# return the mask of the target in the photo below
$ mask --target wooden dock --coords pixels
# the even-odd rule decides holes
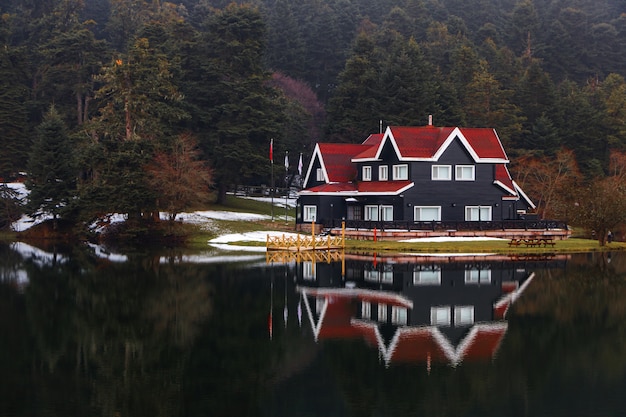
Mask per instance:
[[[339,250],[345,248],[345,223],[342,227],[340,236],[327,235],[325,236],[318,236],[313,233],[309,235],[284,236],[270,236],[269,233],[266,237],[266,249],[269,251],[291,251],[295,252],[323,250]],[[316,230],[313,226],[312,231]]]
[[[283,264],[293,262],[300,263],[304,262],[317,263],[345,262],[345,255],[343,250],[327,250],[305,251],[289,251],[274,250],[266,252],[266,264],[279,263]]]

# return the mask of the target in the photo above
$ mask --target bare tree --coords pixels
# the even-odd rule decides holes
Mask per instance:
[[[189,134],[183,134],[176,137],[170,151],[157,152],[151,163],[146,167],[149,175],[149,182],[158,194],[158,206],[160,210],[167,211],[171,222],[179,213],[209,199],[213,176],[212,171],[207,165],[205,161],[199,159],[200,151],[197,146],[197,140]]]

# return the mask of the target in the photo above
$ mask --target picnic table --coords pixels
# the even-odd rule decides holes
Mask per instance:
[[[550,246],[554,247],[555,243],[554,237],[548,236],[540,236],[542,237],[520,238],[515,238],[511,239],[509,243],[508,242],[509,247],[519,247],[520,245],[524,245],[527,247],[541,247],[541,246],[545,247]]]

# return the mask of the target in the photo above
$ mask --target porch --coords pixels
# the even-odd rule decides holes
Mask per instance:
[[[423,222],[401,221],[376,221],[328,219],[320,224],[315,224],[316,233],[329,233],[335,235],[341,233],[342,222],[345,222],[345,235],[347,239],[368,240],[399,240],[417,238],[446,237],[489,237],[507,239],[534,238],[547,237],[557,240],[562,240],[570,237],[571,231],[565,222],[556,220],[538,220],[534,219],[491,221],[433,221]],[[311,232],[311,223],[297,224],[298,231]]]

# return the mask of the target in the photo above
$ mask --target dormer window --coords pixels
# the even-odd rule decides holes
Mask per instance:
[[[316,173],[316,180],[319,181],[324,181],[324,177],[323,170],[321,168],[317,168]]]
[[[362,180],[365,181],[371,181],[372,179],[372,167],[370,166],[363,166],[362,171]]]
[[[455,180],[460,181],[475,181],[475,167],[472,165],[455,165]]]
[[[379,181],[387,181],[388,179],[388,166],[386,165],[381,165],[383,166],[379,166]]]

